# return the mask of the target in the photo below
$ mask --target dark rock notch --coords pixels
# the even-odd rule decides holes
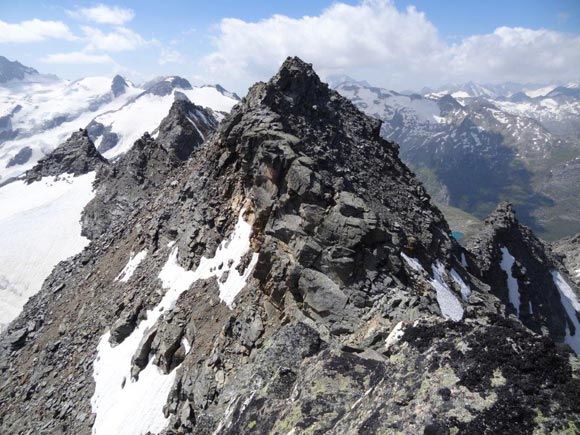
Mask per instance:
[[[29,147],[23,147],[9,160],[6,166],[7,168],[18,165],[22,165],[26,163],[31,158],[32,154],[32,149]]]

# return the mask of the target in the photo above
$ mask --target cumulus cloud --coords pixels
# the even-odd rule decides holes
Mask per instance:
[[[83,52],[71,52],[67,53],[62,53],[50,54],[41,59],[42,62],[53,64],[110,64],[114,62],[111,56],[99,54],[91,54]]]
[[[36,42],[51,39],[58,39],[71,41],[77,39],[65,23],[58,21],[47,21],[35,19],[14,23],[10,23],[0,20],[0,43],[15,43]]]
[[[572,35],[543,29],[537,30],[518,28],[500,27],[490,34],[472,36],[464,39],[461,43],[449,48],[447,55],[451,69],[457,75],[461,77],[470,77],[474,80],[492,80],[530,82],[542,82],[557,79],[567,80],[578,76],[580,61],[580,35]]]
[[[234,72],[238,70],[240,74],[268,76],[288,55],[296,55],[314,63],[318,69],[331,73],[355,67],[383,67],[388,63],[393,67],[420,68],[433,51],[439,51],[443,48],[436,29],[426,18],[424,14],[411,7],[400,13],[392,3],[387,1],[369,0],[355,6],[337,3],[325,10],[318,16],[295,19],[279,15],[255,23],[251,23],[236,19],[223,19],[219,25],[219,33],[215,40],[216,50],[204,59],[204,65],[213,73],[223,71]]]
[[[267,78],[274,72],[286,56],[297,55],[312,63],[322,75],[345,73],[367,79],[381,85],[403,88],[442,84],[449,81],[479,80],[484,81],[540,81],[572,78],[580,62],[580,36],[552,31],[502,27],[490,34],[472,36],[453,44],[446,43],[436,28],[423,13],[412,7],[400,10],[389,0],[364,0],[358,5],[335,3],[317,16],[307,16],[297,19],[279,15],[256,22],[248,22],[237,19],[223,19],[218,26],[218,32],[214,39],[214,50],[201,61],[209,76],[217,77],[221,80],[247,86],[257,79]]]
[[[116,6],[108,6],[103,4],[99,4],[89,8],[83,8],[73,11],[67,11],[68,15],[76,19],[82,19],[101,24],[122,25],[130,21],[134,18],[135,14],[133,10]]]
[[[127,51],[132,50],[152,43],[155,41],[149,41],[145,39],[137,33],[125,27],[118,27],[110,32],[104,32],[98,28],[83,26],[82,28],[88,43],[86,49],[91,51],[98,50],[114,52]]]

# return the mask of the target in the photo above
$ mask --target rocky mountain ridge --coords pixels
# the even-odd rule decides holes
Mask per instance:
[[[31,67],[27,67],[16,61],[11,61],[4,57],[5,56],[0,56],[0,83],[4,83],[8,82],[12,80],[20,80],[24,79],[28,75],[33,75],[38,74],[38,71]]]
[[[59,264],[24,311],[0,338],[1,410],[0,426],[5,433],[37,431],[72,433],[291,433],[523,433],[573,430],[580,426],[580,407],[575,399],[580,388],[576,359],[568,346],[554,344],[549,329],[534,333],[506,311],[505,301],[492,292],[483,271],[487,257],[470,254],[454,240],[442,215],[411,171],[400,161],[397,145],[380,138],[381,122],[363,114],[352,103],[322,84],[310,65],[289,57],[269,83],[257,83],[198,149],[179,165],[165,166],[166,155],[159,150],[178,146],[184,118],[167,123],[167,134],[142,139],[132,150],[136,162],[143,156],[148,168],[168,168],[149,196],[102,232],[100,216],[83,221],[84,230],[94,234],[91,244],[78,256]],[[97,190],[97,199],[107,196],[106,190]],[[514,231],[526,232],[514,223]]]

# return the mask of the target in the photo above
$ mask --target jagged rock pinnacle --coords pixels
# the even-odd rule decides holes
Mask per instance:
[[[67,173],[77,176],[87,173],[94,170],[100,165],[107,164],[107,160],[98,152],[88,134],[87,129],[82,129],[72,134],[67,141],[60,145],[48,155],[38,161],[36,165],[24,175],[27,183],[31,183],[37,181],[46,176],[56,176]]]
[[[518,224],[516,213],[511,202],[503,201],[498,204],[496,208],[492,213],[492,214],[485,219],[485,223],[492,226],[497,229],[508,229]]]

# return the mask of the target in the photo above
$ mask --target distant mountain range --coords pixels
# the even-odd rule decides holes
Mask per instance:
[[[484,86],[473,83],[446,87],[438,90],[425,89],[423,94],[405,94],[374,87],[366,83],[343,77],[341,82],[334,81],[334,88],[368,114],[383,120],[382,135],[400,145],[402,159],[415,170],[437,202],[458,207],[480,218],[486,216],[500,200],[509,200],[515,203],[523,220],[545,238],[552,239],[580,232],[580,198],[576,187],[580,181],[580,87],[576,82],[563,86],[537,86],[509,84]]]
[[[0,56],[0,184],[28,170],[41,158],[67,139],[71,133],[81,128],[87,128],[99,151],[109,158],[125,153],[145,131],[155,134],[160,122],[167,114],[175,99],[185,99],[212,110],[219,119],[240,100],[236,94],[229,92],[219,85],[210,85],[194,87],[184,78],[173,76],[159,77],[141,85],[136,85],[119,76],[112,77],[88,77],[73,81],[64,80],[52,75],[41,74],[33,69]]]

